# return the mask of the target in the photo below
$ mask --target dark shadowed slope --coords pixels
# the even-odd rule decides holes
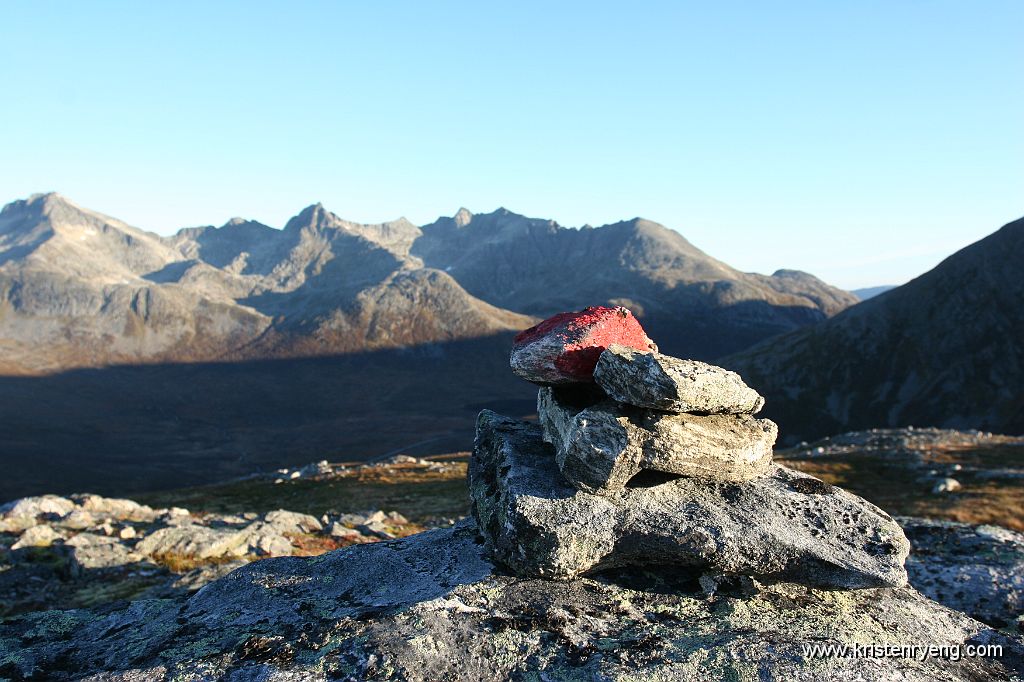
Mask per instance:
[[[908,425],[978,428],[1013,434],[1024,432],[1024,219],[1008,224],[995,233],[947,258],[937,267],[909,283],[861,303],[823,323],[775,338],[721,361],[768,397],[765,413],[780,422],[783,437],[791,441],[866,427]]]
[[[185,485],[200,485],[261,471],[326,459],[336,461],[362,460],[399,452],[423,456],[471,448],[476,414],[486,406],[525,417],[535,411],[536,388],[514,377],[507,367],[510,334],[485,338],[332,356],[214,363],[170,363],[71,370],[43,376],[0,377],[0,415],[4,415],[0,451],[0,502],[30,494],[86,491],[118,496]]]

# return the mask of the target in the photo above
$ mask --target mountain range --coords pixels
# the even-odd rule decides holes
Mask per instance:
[[[905,425],[975,428],[1013,434],[1024,433],[1024,219],[1017,220],[947,258],[932,270],[906,284],[862,302],[821,323],[772,338],[721,361],[767,397],[765,415],[777,420],[788,440],[807,439],[862,428]]]
[[[676,232],[650,221],[635,219],[601,227],[565,228],[550,220],[530,219],[503,209],[477,216],[464,209],[421,228],[403,219],[371,225],[348,222],[317,204],[303,210],[280,229],[237,217],[224,225],[182,229],[172,237],[162,237],[77,205],[54,193],[7,204],[0,214],[0,372],[31,373],[110,364],[318,356],[479,338],[523,329],[545,315],[589,305],[614,303],[630,306],[670,352],[708,359],[736,351],[767,337],[825,319],[857,301],[855,297],[802,272],[783,270],[769,276],[740,272],[700,251]]]
[[[711,359],[776,334],[823,320],[855,302],[853,296],[800,272],[781,271],[772,276],[742,273],[700,251],[672,230],[639,218],[602,227],[565,228],[550,220],[530,219],[503,209],[477,216],[466,210],[421,227],[402,219],[370,226],[344,220],[318,204],[305,208],[281,229],[237,218],[220,227],[194,227],[164,238],[82,207],[55,193],[13,202],[0,210],[0,414],[4,414],[0,499],[39,492],[91,491],[120,494],[208,482],[321,459],[358,460],[399,452],[426,454],[462,450],[471,443],[475,413],[487,406],[517,417],[534,412],[535,390],[508,372],[508,353],[514,333],[553,313],[605,303],[630,305],[666,351]]]
[[[1024,221],[1012,222],[913,281],[862,301],[803,272],[781,270],[770,276],[741,272],[697,249],[675,231],[639,218],[598,227],[569,228],[502,210],[475,215],[466,209],[421,227],[402,219],[380,224],[350,223],[315,203],[277,229],[243,218],[161,237],[76,205],[55,193],[10,203],[0,211],[0,414],[4,414],[0,499],[44,491],[119,494],[200,483],[318,459],[359,460],[397,452],[428,454],[464,449],[472,440],[473,418],[485,406],[522,418],[534,412],[535,390],[507,371],[512,334],[553,313],[601,304],[628,305],[665,353],[711,361],[736,370],[768,399],[764,414],[778,421],[783,444],[854,429],[914,424],[1024,433]]]

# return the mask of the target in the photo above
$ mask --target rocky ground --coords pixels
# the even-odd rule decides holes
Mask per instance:
[[[162,679],[204,664],[210,678],[231,671],[279,680],[293,677],[445,679],[486,679],[480,666],[499,662],[513,678],[541,665],[563,677],[645,679],[659,669],[671,680],[705,669],[739,680],[761,676],[757,661],[774,661],[776,679],[853,679],[869,670],[872,679],[901,674],[907,679],[1002,679],[1021,672],[1024,591],[1024,535],[1011,529],[1024,529],[1024,439],[973,432],[898,429],[849,433],[777,453],[777,461],[846,487],[899,517],[913,550],[906,566],[913,589],[833,591],[745,580],[721,585],[682,577],[670,586],[657,576],[619,571],[566,584],[512,578],[480,557],[470,529],[445,530],[468,512],[465,454],[426,461],[402,456],[376,464],[315,464],[211,486],[148,495],[131,502],[92,495],[28,497],[0,509],[0,677],[72,677],[75,670],[104,670],[118,656],[119,671],[137,660],[149,672],[113,679]],[[1003,643],[1005,657],[915,662],[821,660],[801,652],[818,628],[829,642],[924,641],[941,644]],[[388,587],[367,584],[359,569],[373,564],[389,574]],[[351,548],[312,561],[271,557],[308,556],[384,540],[379,549]],[[185,600],[196,589],[258,559],[196,599]],[[288,609],[309,611],[305,635]],[[436,532],[397,542],[393,540],[431,528]],[[248,601],[240,613],[231,607],[242,595]],[[228,626],[213,629],[214,618],[227,618]],[[729,644],[726,656],[714,644]]]
[[[776,452],[776,460],[861,495],[892,514],[940,519],[973,524],[993,524],[1024,532],[1024,437],[1014,437],[982,432],[909,427],[901,429],[876,429],[848,433]]]
[[[252,562],[190,598],[148,599],[89,610],[34,612],[0,622],[0,677],[140,681],[172,680],[540,680],[1000,680],[1024,673],[1024,642],[940,605],[908,587],[858,590],[820,590],[790,583],[763,584],[749,579],[708,590],[683,573],[625,570],[569,581],[517,578],[490,563],[474,527],[468,520],[448,529],[439,529],[396,540],[351,547],[314,558],[288,557]],[[871,644],[905,647],[902,656],[865,655],[860,647]]]
[[[331,465],[324,462],[293,470],[283,470],[211,488],[182,491],[179,500],[191,507],[158,505],[156,495],[153,504],[89,495],[29,497],[0,508],[0,616],[44,609],[90,607],[119,600],[169,596],[191,592],[248,562],[269,557],[316,555],[346,546],[406,536],[433,527],[450,525],[465,512],[460,505],[448,510],[442,500],[402,504],[413,520],[391,509],[387,512],[366,506],[397,500],[372,494],[374,487],[386,487],[401,500],[408,486],[415,486],[422,496],[444,487],[452,476],[465,476],[465,463],[429,461],[401,456],[377,464]],[[300,496],[304,504],[294,504]],[[279,509],[287,503],[291,510]]]

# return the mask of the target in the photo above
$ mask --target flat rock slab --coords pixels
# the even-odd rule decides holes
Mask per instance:
[[[212,583],[194,597],[138,601],[91,610],[54,610],[20,615],[0,622],[0,677],[16,679],[133,681],[200,680],[396,680],[442,682],[545,679],[558,680],[695,680],[976,681],[1024,675],[1024,644],[926,598],[911,589],[818,590],[788,583],[771,584],[750,592],[717,591],[709,597],[686,578],[652,571],[624,570],[568,581],[517,578],[495,568],[485,556],[474,525],[465,523],[395,541],[355,546],[315,557],[268,559],[248,565]],[[808,645],[848,647],[865,644],[942,646],[948,651],[971,644],[1002,646],[1001,655],[974,657],[859,657],[810,652]]]
[[[572,488],[557,471],[554,449],[542,439],[540,426],[503,417],[485,409],[478,418],[477,435],[469,470],[473,513],[494,557],[520,575],[565,579],[601,569],[632,565],[665,565],[800,582],[816,586],[851,588],[905,585],[908,578],[904,566],[910,547],[901,528],[891,517],[867,501],[814,478],[776,465],[767,476],[740,484],[681,478],[646,488],[628,488],[615,497],[594,495]]]
[[[516,375],[528,381],[542,385],[558,385],[593,382],[593,372],[599,356],[608,346],[614,344],[645,350],[657,350],[657,346],[646,334],[634,315],[624,307],[589,307],[581,311],[561,313],[519,333],[515,338],[510,360],[511,368]]]
[[[902,517],[899,520],[912,544],[913,552],[906,565],[913,585],[930,598],[985,622],[1000,627],[1024,627],[1024,534],[993,525],[972,525],[954,522]]]
[[[655,352],[647,352],[613,344],[599,356],[593,374],[595,381],[613,399],[631,405],[680,413],[723,414],[754,414],[764,406],[764,398],[745,384],[739,375],[723,368],[694,360],[681,359]]]
[[[573,388],[545,387],[538,391],[538,413],[544,439],[555,447],[557,464],[563,476],[578,489],[599,494],[614,494],[624,489],[630,480],[644,469],[712,480],[741,482],[765,475],[771,466],[772,450],[778,431],[777,426],[768,419],[756,419],[748,415],[706,415],[672,414],[627,406],[608,400],[594,404]]]

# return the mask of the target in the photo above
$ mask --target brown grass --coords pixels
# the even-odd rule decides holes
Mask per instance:
[[[1024,532],[1024,479],[988,479],[976,475],[969,469],[1020,469],[1024,463],[1024,449],[1018,446],[974,447],[959,446],[936,448],[922,453],[926,466],[922,469],[914,469],[908,460],[866,452],[857,452],[819,457],[788,457],[782,452],[779,462],[810,474],[862,496],[893,515],[908,515],[978,524],[989,523]],[[933,480],[927,479],[928,465],[946,465],[961,464],[965,470],[949,474],[964,486],[956,493],[932,494]]]

